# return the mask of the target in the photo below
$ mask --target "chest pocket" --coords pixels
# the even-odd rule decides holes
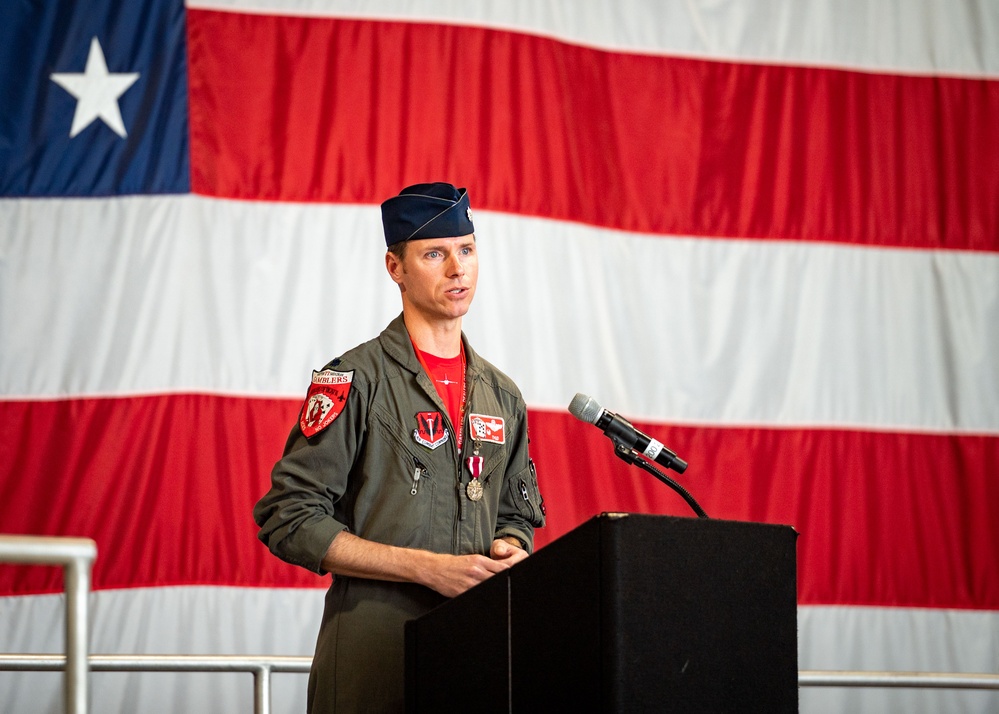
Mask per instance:
[[[379,452],[378,461],[382,462],[390,476],[393,485],[400,479],[408,489],[417,481],[417,494],[422,487],[423,483],[437,476],[444,476],[448,466],[442,466],[429,450],[419,445],[414,441],[413,432],[416,426],[415,419],[411,425],[400,424],[377,409],[372,409],[373,421],[373,434],[376,441],[372,448]],[[419,476],[415,477],[415,471],[418,466],[421,470]],[[444,444],[439,449],[450,449],[449,445]]]
[[[362,469],[364,473],[363,500],[367,507],[370,537],[384,543],[440,551],[446,545],[437,542],[442,537],[438,533],[437,521],[447,510],[442,501],[446,497],[454,469],[451,457],[436,458],[412,439],[416,424],[404,425],[376,409],[372,409],[369,424],[369,440]],[[451,448],[449,444],[439,447],[440,451]],[[444,537],[450,532],[445,527]]]

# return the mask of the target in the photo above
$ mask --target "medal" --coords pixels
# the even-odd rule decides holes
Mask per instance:
[[[480,500],[483,495],[483,487],[479,477],[482,473],[482,469],[484,458],[478,455],[478,449],[476,448],[473,456],[469,457],[466,462],[472,477],[466,487],[466,494],[469,500],[474,502]]]

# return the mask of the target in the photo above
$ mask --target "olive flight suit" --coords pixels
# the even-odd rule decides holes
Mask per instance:
[[[254,507],[260,539],[281,559],[323,574],[322,560],[335,536],[345,529],[370,541],[449,554],[488,554],[493,539],[509,535],[519,539],[529,552],[533,547],[534,528],[542,526],[545,520],[533,464],[529,458],[525,402],[513,381],[475,353],[462,335],[466,359],[466,405],[461,453],[456,448],[455,431],[439,395],[422,368],[400,314],[379,336],[342,355],[313,377],[341,384],[327,394],[333,420],[314,433],[319,411],[307,413],[311,402],[307,400],[300,423],[292,429],[282,458],[273,468],[271,488]],[[404,623],[446,600],[442,595],[420,585],[335,576],[327,595],[309,685],[309,712],[402,711],[404,701]],[[468,460],[477,454],[481,459],[482,498],[473,502],[465,492],[471,476]]]

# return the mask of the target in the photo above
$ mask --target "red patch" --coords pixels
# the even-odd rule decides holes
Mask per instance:
[[[303,434],[308,438],[316,435],[328,426],[343,412],[352,382],[353,372],[342,372],[326,369],[321,371],[313,371],[312,382],[300,415],[299,425]]]
[[[469,414],[469,422],[473,439],[478,441],[505,444],[505,435],[504,418],[478,414]]]
[[[440,412],[427,411],[416,413],[417,428],[413,431],[413,438],[419,443],[431,449],[435,449],[448,441],[449,433],[444,423],[444,418]]]

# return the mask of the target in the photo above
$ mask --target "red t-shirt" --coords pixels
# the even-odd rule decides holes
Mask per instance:
[[[442,358],[420,350],[413,345],[419,358],[447,409],[450,420],[456,431],[457,444],[460,448],[462,425],[461,413],[464,387],[464,377],[463,368],[464,364],[463,353],[451,358]]]

